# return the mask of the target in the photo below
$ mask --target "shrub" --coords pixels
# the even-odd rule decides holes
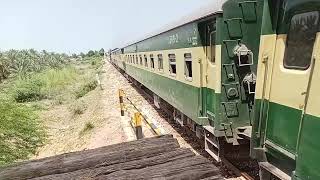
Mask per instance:
[[[102,47],[99,51],[99,55],[102,56],[104,56],[105,52],[103,48]]]
[[[79,90],[77,90],[75,94],[76,98],[80,98],[84,96],[89,92],[93,90],[97,87],[98,84],[96,80],[91,80],[90,82],[86,83],[79,88]]]
[[[62,69],[48,69],[42,72],[33,74],[28,77],[24,79],[19,79],[15,81],[13,89],[12,88],[13,97],[18,103],[37,101],[46,98],[52,98],[60,94],[64,90],[66,86],[76,81],[78,74],[75,68],[67,67]]]
[[[32,79],[20,80],[16,81],[13,92],[13,96],[17,103],[18,102],[20,103],[25,102],[29,102],[39,100],[43,98],[44,98],[44,94],[42,94],[41,89],[44,85],[45,83],[39,79],[34,78],[30,78]]]
[[[90,50],[87,54],[87,56],[91,57],[95,55],[95,52],[92,50]]]
[[[47,97],[52,98],[58,95],[61,95],[61,92],[64,91],[67,86],[75,82],[76,82],[77,78],[79,75],[77,71],[74,67],[64,67],[66,68],[58,69],[49,69],[37,75],[37,77],[41,79],[44,83],[45,81],[45,86],[43,86],[42,91]]]
[[[32,109],[20,104],[6,100],[1,99],[0,102],[0,151],[0,166],[20,160],[26,159],[30,157],[30,155],[35,154],[37,148],[42,145],[45,139],[45,135],[43,127],[39,125],[38,120],[38,116],[34,113]]]
[[[80,136],[87,132],[91,130],[95,127],[93,123],[89,122],[87,122],[84,127],[80,132],[79,134]]]
[[[87,105],[82,101],[75,101],[70,107],[71,112],[72,110],[73,115],[78,115],[83,114],[86,109],[87,109]]]

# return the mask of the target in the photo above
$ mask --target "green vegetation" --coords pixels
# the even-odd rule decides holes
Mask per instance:
[[[32,108],[29,108],[24,105],[3,99],[1,99],[0,102],[0,140],[0,166],[18,160],[27,159],[30,155],[35,153],[37,148],[44,143],[45,136],[44,130],[39,123],[37,114],[33,112]]]
[[[82,53],[83,57],[75,54],[71,56],[44,51],[39,52],[31,49],[29,50],[12,50],[0,53],[0,166],[20,160],[28,159],[38,151],[36,150],[46,142],[46,130],[43,126],[39,117],[39,113],[46,110],[45,106],[54,106],[72,102],[71,109],[74,115],[84,113],[87,108],[82,101],[77,99],[84,97],[87,93],[93,90],[97,87],[97,82],[94,76],[101,70],[102,62],[102,58],[97,50],[92,52],[90,57]],[[93,124],[87,123],[81,132],[86,132],[94,128]]]
[[[43,99],[48,98],[48,99],[53,98],[59,94],[60,94],[63,89],[70,84],[76,82],[77,78],[79,72],[73,67],[69,66],[64,68],[58,69],[48,69],[41,72],[33,74],[26,78],[22,79],[18,79],[14,81],[14,85],[12,86],[12,90],[14,99],[18,102],[28,102],[35,101]]]
[[[87,56],[87,57],[98,56],[104,56],[105,51],[104,50],[103,48],[98,51],[94,51],[92,50],[88,51]]]
[[[69,62],[69,57],[65,54],[59,54],[51,52],[44,51],[40,52],[31,49],[29,50],[11,50],[4,52],[0,53],[0,82],[10,77],[18,77],[22,79],[26,78],[30,73],[39,72],[45,69],[52,68],[60,68]]]
[[[20,80],[16,81],[13,91],[13,97],[16,101],[20,103],[24,102],[28,102],[32,101],[41,100],[44,96],[41,92],[41,87],[43,86],[43,82],[38,79],[28,79],[26,80]]]
[[[94,124],[90,123],[92,122],[87,122],[82,130],[79,134],[81,136],[87,132],[91,130],[95,127]]]
[[[86,109],[87,109],[87,105],[82,101],[75,101],[70,107],[70,109],[74,115],[78,115],[83,114]]]
[[[97,87],[97,82],[96,80],[92,80],[92,81],[86,83],[81,86],[75,93],[76,98],[80,98],[84,96],[89,92],[93,90]]]

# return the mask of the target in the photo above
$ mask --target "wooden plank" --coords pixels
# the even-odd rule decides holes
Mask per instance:
[[[44,176],[53,174],[57,174],[69,172],[96,166],[96,165],[108,162],[109,163],[119,163],[125,158],[130,158],[146,156],[150,149],[150,153],[165,152],[171,151],[179,147],[178,142],[170,135],[163,136],[125,143],[113,145],[92,150],[82,151],[73,153],[69,153],[52,157],[20,163],[10,166],[6,168],[0,169],[0,179],[26,179]],[[149,149],[144,151],[143,152],[144,148]],[[137,154],[133,155],[135,151]],[[150,148],[153,150],[152,152]]]
[[[192,157],[186,158],[179,160],[177,160],[162,164],[143,168],[139,169],[125,170],[121,170],[110,174],[97,176],[95,179],[115,179],[119,180],[132,179],[186,179],[199,179],[212,176],[219,174],[219,169],[202,156],[194,156]]]
[[[222,180],[222,178],[224,180],[224,178],[221,177],[223,176],[219,175],[214,175],[216,176],[207,177],[200,180]]]
[[[124,170],[128,170],[145,168],[149,166],[155,166],[153,165],[163,164],[172,161],[182,159],[189,157],[195,156],[195,155],[191,150],[187,149],[177,149],[175,150],[170,152],[166,152],[158,154],[156,154],[147,158],[143,157],[140,159],[131,161],[127,161],[122,163],[117,164],[105,165],[98,167],[89,168],[68,173],[60,174],[45,176],[38,178],[33,179],[36,180],[48,180],[46,179],[54,180],[58,180],[81,179],[93,179],[100,176],[110,174],[117,171]]]
[[[218,168],[205,158],[201,156],[197,156],[189,149],[179,148],[178,141],[171,136],[162,136],[125,143],[113,145],[92,150],[70,153],[47,158],[20,163],[0,170],[0,179],[11,179],[58,180],[81,179],[203,179],[207,178],[217,180],[222,179]]]

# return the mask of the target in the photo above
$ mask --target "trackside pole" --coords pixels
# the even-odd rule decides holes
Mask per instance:
[[[101,90],[103,90],[102,84],[100,78],[99,74],[97,72],[96,77],[96,79],[97,83]]]
[[[140,112],[136,112],[134,115],[134,122],[136,134],[137,139],[142,139],[143,137],[142,128],[142,124],[141,120],[142,122],[142,117]]]
[[[124,90],[120,89],[119,88],[118,93],[120,105],[121,116],[125,116],[125,111],[127,111],[129,116],[131,119],[130,123],[135,132],[137,139],[139,139],[143,138],[142,125],[142,120],[144,120],[148,128],[150,128],[154,134],[158,136],[162,135],[162,133],[161,128],[160,128],[151,120],[145,115],[142,114],[142,110],[135,105],[128,97],[125,97],[125,93]],[[126,100],[129,102],[128,105],[132,106],[136,111],[137,112],[133,114],[133,117],[126,107],[124,100]]]
[[[124,116],[124,101],[123,97],[124,95],[124,91],[121,89],[119,89],[119,98],[120,106],[121,116]]]

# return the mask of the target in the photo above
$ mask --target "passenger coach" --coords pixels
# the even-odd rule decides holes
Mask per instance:
[[[170,104],[174,118],[181,125],[190,127],[200,138],[204,138],[206,151],[218,161],[229,146],[244,147],[247,153],[259,161],[261,179],[269,179],[272,175],[281,179],[320,179],[320,144],[317,140],[320,130],[320,96],[316,94],[320,89],[318,81],[320,77],[319,53],[320,45],[319,33],[320,25],[319,20],[320,0],[258,0],[254,1],[234,0],[226,0],[219,3],[211,4],[192,15],[184,18],[158,32],[110,52],[110,61],[137,82],[147,88],[153,93],[156,104]]]

